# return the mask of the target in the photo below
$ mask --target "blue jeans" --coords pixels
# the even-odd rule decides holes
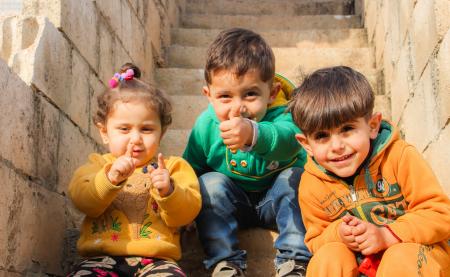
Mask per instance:
[[[308,262],[311,256],[304,242],[305,228],[302,221],[298,201],[298,187],[300,178],[303,171],[301,168],[288,168],[280,173],[270,189],[260,192],[247,192],[233,183],[230,178],[221,173],[215,172],[210,172],[200,176],[199,180],[202,199],[202,208],[196,220],[200,240],[204,249],[206,256],[204,263],[208,269],[223,260],[230,261],[244,269],[246,268],[246,251],[238,248],[237,231],[238,227],[247,227],[256,226],[278,230],[279,234],[274,246],[278,252],[274,261],[277,266],[290,259],[303,262]]]

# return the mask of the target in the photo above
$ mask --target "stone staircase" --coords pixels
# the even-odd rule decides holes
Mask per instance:
[[[276,72],[280,73],[299,86],[302,76],[322,67],[338,65],[351,66],[365,75],[371,83],[376,94],[375,110],[382,112],[385,118],[390,118],[389,97],[380,94],[383,83],[376,68],[373,50],[368,46],[366,31],[363,27],[361,17],[355,14],[355,3],[351,0],[219,0],[212,1],[203,0],[187,0],[185,13],[182,15],[180,27],[172,30],[171,45],[166,52],[165,67],[156,70],[156,83],[171,95],[174,105],[173,124],[163,140],[161,151],[167,155],[182,155],[190,130],[196,118],[207,106],[207,99],[202,94],[201,89],[204,84],[203,73],[206,49],[218,33],[225,28],[240,27],[251,29],[261,34],[272,47],[276,58]],[[242,247],[248,250],[248,276],[274,276],[273,259],[275,252],[271,246],[276,233],[263,230],[241,231],[240,238]],[[202,267],[201,261],[203,254],[194,233],[186,231],[183,235],[184,255],[181,264],[191,276],[207,276]]]

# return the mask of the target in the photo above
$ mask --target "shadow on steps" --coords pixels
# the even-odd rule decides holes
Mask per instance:
[[[265,277],[275,276],[274,262],[275,254],[276,253],[273,247],[274,241],[278,235],[276,232],[259,228],[240,230],[238,236],[240,243],[240,248],[247,251],[247,269],[246,274],[250,277],[254,276]],[[211,271],[208,272],[204,267],[202,262],[204,255],[202,248],[197,236],[197,232],[195,231],[183,231],[181,238],[182,248],[183,248],[182,259],[178,262],[188,276],[197,277],[203,277],[210,276]]]

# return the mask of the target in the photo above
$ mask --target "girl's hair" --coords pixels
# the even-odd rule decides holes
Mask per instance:
[[[127,70],[132,69],[135,75],[129,80],[126,79],[118,81],[118,85],[116,87],[107,89],[97,97],[98,108],[96,113],[93,117],[93,120],[96,125],[101,124],[105,126],[109,115],[114,111],[114,105],[119,101],[125,103],[137,101],[146,105],[157,113],[160,119],[162,129],[163,133],[171,123],[172,119],[171,113],[172,107],[167,95],[162,91],[138,79],[141,75],[140,69],[132,63],[126,63],[121,66],[119,74],[127,72]]]
[[[360,73],[349,67],[343,66],[332,67],[320,69],[305,78],[302,84],[294,90],[294,97],[290,102],[288,108],[295,122],[305,135],[309,135],[321,130],[329,130],[340,126],[345,123],[360,117],[368,117],[372,115],[374,104],[374,94],[370,85],[366,78]]]
[[[207,84],[211,84],[212,74],[217,70],[223,70],[232,71],[239,77],[243,76],[248,70],[255,69],[259,70],[260,77],[263,82],[270,82],[274,79],[275,65],[275,58],[272,50],[265,40],[258,34],[250,30],[239,28],[232,28],[221,32],[215,39],[209,47],[207,53],[205,69],[204,73]]]

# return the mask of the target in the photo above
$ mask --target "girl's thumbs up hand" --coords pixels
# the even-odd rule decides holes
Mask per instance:
[[[158,155],[158,168],[154,169],[150,169],[150,174],[152,182],[152,186],[158,190],[159,194],[161,197],[165,197],[169,195],[173,192],[174,188],[172,183],[170,179],[170,175],[168,170],[166,168],[163,156],[160,152]]]

